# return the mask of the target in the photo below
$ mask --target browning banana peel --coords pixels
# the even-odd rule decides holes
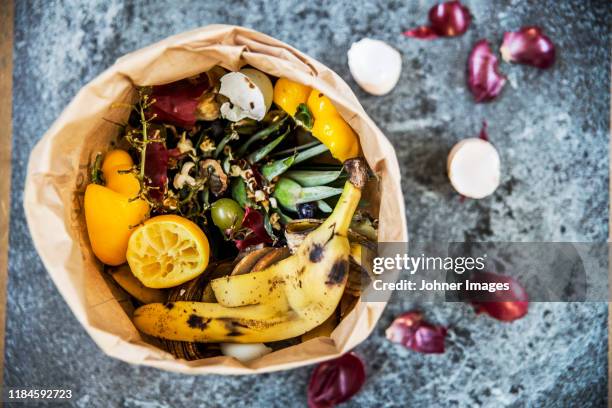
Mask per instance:
[[[307,236],[293,255],[261,271],[212,280],[212,288],[218,303],[192,302],[157,303],[139,307],[134,314],[134,322],[138,329],[152,336],[173,340],[203,342],[228,342],[249,343],[279,341],[302,335],[325,322],[337,308],[345,288],[349,272],[349,258],[351,250],[347,234],[353,214],[359,202],[366,177],[366,166],[362,159],[353,159],[345,163],[349,176],[337,205],[325,222]]]

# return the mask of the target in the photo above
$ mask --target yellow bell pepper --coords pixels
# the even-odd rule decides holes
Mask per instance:
[[[311,92],[311,88],[305,85],[294,82],[286,78],[279,78],[274,86],[273,95],[273,102],[293,117],[297,110],[298,105],[302,103],[306,103]]]
[[[91,184],[87,186],[84,201],[85,215],[89,238],[94,254],[104,263],[110,265],[119,265],[125,263],[128,241],[135,226],[143,222],[149,211],[149,207],[145,200],[139,199],[133,200],[137,195],[140,189],[140,183],[133,173],[120,174],[120,170],[128,170],[133,166],[133,162],[128,153],[122,150],[115,150],[108,153],[101,168],[106,182],[106,186]]]
[[[315,89],[311,91],[307,101],[307,105],[310,111],[315,119],[322,119],[326,117],[335,117],[339,115],[335,107],[332,102],[329,98],[319,91]]]
[[[353,130],[339,114],[330,99],[318,90],[314,89],[310,94],[307,103],[307,105],[315,120],[311,131],[313,135],[328,147],[333,157],[342,162],[348,159],[358,156],[359,152],[359,141],[357,136]]]
[[[315,137],[328,147],[333,157],[342,162],[359,155],[359,141],[357,136],[349,125],[339,116],[322,118],[317,120],[316,118],[311,132]]]

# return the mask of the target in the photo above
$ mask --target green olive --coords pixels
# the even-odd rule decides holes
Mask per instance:
[[[230,229],[236,230],[241,226],[244,215],[244,211],[237,202],[229,198],[223,198],[214,202],[211,207],[212,222],[223,231]]]

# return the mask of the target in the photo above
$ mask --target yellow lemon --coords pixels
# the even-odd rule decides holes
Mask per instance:
[[[204,271],[208,264],[210,248],[207,238],[202,230],[194,223],[186,218],[175,215],[161,215],[150,219],[134,231],[129,240],[127,251],[127,260],[134,275],[146,286],[152,288],[166,288],[179,285],[196,277]]]
[[[290,80],[286,78],[279,78],[274,86],[273,95],[273,102],[290,115],[294,116],[297,110],[298,105],[302,103],[306,103],[311,92],[311,88],[307,86]]]

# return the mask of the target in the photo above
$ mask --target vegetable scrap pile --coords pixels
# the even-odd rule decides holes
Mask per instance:
[[[105,264],[114,281],[132,296],[138,308],[133,312],[133,322],[140,331],[161,339],[167,350],[177,357],[190,360],[225,354],[246,362],[295,343],[330,334],[344,316],[352,310],[360,296],[362,285],[371,274],[364,256],[374,254],[378,224],[360,198],[370,173],[361,156],[358,137],[325,94],[285,78],[273,78],[250,66],[234,73],[217,66],[205,73],[168,84],[137,89],[127,124],[120,124],[120,137],[111,150],[96,157],[85,196],[85,216],[93,253]]]

